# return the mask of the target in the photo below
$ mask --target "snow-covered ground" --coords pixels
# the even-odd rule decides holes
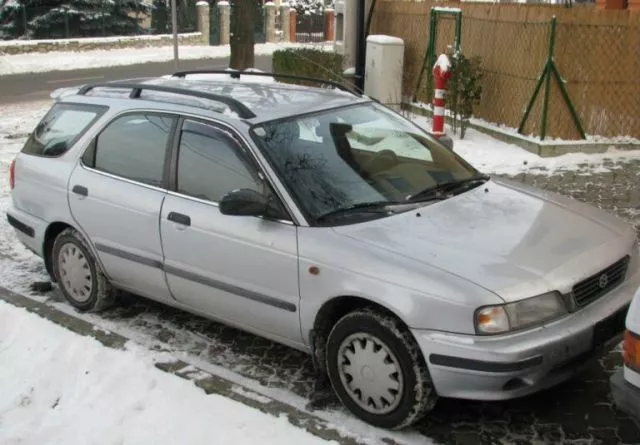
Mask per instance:
[[[640,150],[617,150],[614,143],[611,149],[604,153],[593,154],[581,153],[570,153],[555,157],[541,157],[516,145],[503,142],[472,128],[467,129],[465,139],[460,139],[459,134],[453,135],[451,128],[447,126],[447,133],[454,138],[454,151],[460,155],[478,169],[486,173],[512,175],[523,173],[553,174],[558,171],[581,171],[586,174],[608,171],[603,165],[605,161],[622,162],[632,159],[640,159]],[[413,115],[412,120],[424,128],[431,129],[431,119],[421,116]]]
[[[107,348],[92,338],[80,336],[38,316],[0,301],[0,421],[0,443],[7,445],[54,444],[77,445],[126,444],[187,444],[192,445],[218,443],[277,445],[322,444],[330,443],[294,426],[284,417],[276,418],[240,403],[215,394],[207,395],[190,381],[181,379],[156,369],[153,365],[161,355],[133,345],[124,350]]]
[[[152,62],[163,62],[173,60],[173,47],[168,45],[163,47],[132,48],[105,50],[79,51],[58,51],[46,53],[32,53],[13,55],[5,55],[0,58],[0,75],[54,71],[61,70],[65,71],[92,68],[128,65]],[[212,46],[200,45],[202,46],[180,46],[179,51],[180,60],[201,59],[211,58],[215,59],[228,57],[230,53],[230,45]],[[256,56],[273,54],[278,49],[305,47],[321,48],[332,51],[332,44],[266,43],[255,45],[255,52]]]

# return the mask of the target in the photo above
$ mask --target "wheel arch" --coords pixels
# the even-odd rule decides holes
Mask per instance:
[[[315,370],[323,376],[326,376],[325,361],[325,348],[328,336],[332,328],[339,319],[355,310],[368,308],[392,317],[397,320],[410,332],[408,325],[405,322],[397,313],[388,307],[366,297],[350,295],[340,295],[332,298],[326,301],[320,308],[316,314],[312,328],[309,333],[309,342]]]
[[[46,270],[53,282],[56,282],[55,276],[53,272],[53,260],[52,255],[54,242],[60,233],[69,228],[78,232],[86,241],[86,246],[92,253],[102,272],[106,276],[102,262],[92,242],[87,237],[85,233],[76,226],[64,221],[59,220],[50,223],[45,231],[43,243],[43,257]]]

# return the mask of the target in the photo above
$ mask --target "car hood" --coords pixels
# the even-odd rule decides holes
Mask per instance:
[[[335,232],[367,244],[372,248],[388,250],[390,260],[395,254],[441,269],[481,286],[508,301],[514,301],[555,290],[567,293],[576,282],[593,274],[621,259],[633,246],[633,230],[616,218],[595,208],[557,194],[543,191],[509,181],[492,180],[481,186],[443,201],[432,202],[416,210],[358,224],[336,227]]]

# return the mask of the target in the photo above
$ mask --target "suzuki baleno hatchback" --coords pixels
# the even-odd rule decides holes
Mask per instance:
[[[512,399],[546,389],[575,375],[589,359],[620,341],[628,306],[640,279],[634,231],[615,217],[569,198],[505,180],[488,177],[405,118],[370,99],[344,90],[252,82],[257,73],[210,78],[181,73],[169,77],[82,86],[59,96],[11,165],[12,204],[6,216],[21,241],[38,255],[70,304],[84,312],[106,308],[120,289],[214,319],[312,354],[319,376],[327,377],[341,402],[358,417],[377,426],[399,429],[425,416],[439,397],[484,400]]]

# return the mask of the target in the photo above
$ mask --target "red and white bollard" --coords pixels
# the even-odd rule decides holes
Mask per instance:
[[[447,135],[444,133],[445,114],[445,101],[446,87],[447,81],[452,77],[451,64],[449,59],[445,54],[441,54],[434,65],[433,72],[435,83],[435,92],[433,102],[433,111],[432,134],[436,137],[441,138]]]

